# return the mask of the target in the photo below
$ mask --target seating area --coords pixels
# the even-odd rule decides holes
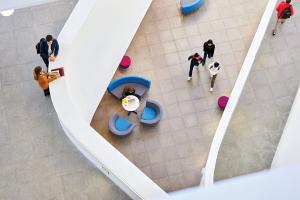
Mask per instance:
[[[135,88],[135,93],[141,97],[143,97],[149,89],[151,85],[151,81],[146,79],[142,77],[136,76],[123,76],[119,78],[112,81],[111,82],[107,88],[107,91],[118,99],[121,100],[124,87],[129,84],[133,87]]]
[[[180,0],[180,5],[182,14],[188,14],[193,12],[197,10],[197,9],[203,5],[204,1],[205,0]]]
[[[157,124],[160,120],[162,116],[162,112],[163,113],[161,104],[158,102],[153,100],[149,100],[146,102],[146,106],[143,111],[141,115],[141,117],[140,122],[145,125],[152,125]]]
[[[114,134],[118,136],[124,136],[130,134],[136,125],[131,123],[130,121],[126,119],[119,116],[118,114],[114,113],[109,120],[109,130]]]

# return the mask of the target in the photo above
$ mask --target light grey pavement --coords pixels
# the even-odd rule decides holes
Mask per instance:
[[[35,51],[35,45],[39,39],[49,33],[56,37],[64,24],[75,4],[76,0],[63,0],[55,3],[17,10],[11,17],[0,17],[0,102],[0,200],[7,200],[77,200],[95,199],[100,200],[112,200],[129,199],[126,195],[90,163],[71,143],[65,135],[60,125],[50,99],[43,96],[43,92],[33,79],[32,70],[34,66],[44,64]]]
[[[275,23],[275,11],[266,33],[258,55],[256,59],[247,81],[247,85],[243,92],[240,100],[226,134],[221,147],[216,167],[215,179],[219,180],[267,169],[269,169],[288,116],[300,82],[300,0],[294,0],[292,3],[295,9],[295,16],[288,20],[280,26],[278,34],[274,37],[270,36]]]
[[[91,124],[97,131],[163,189],[168,192],[193,186],[199,185],[201,178],[201,170],[205,165],[210,146],[217,126],[222,115],[222,111],[217,107],[217,101],[220,96],[230,94],[261,17],[268,0],[207,0],[201,8],[190,15],[183,16],[179,13],[177,0],[153,0],[153,2],[127,51],[128,55],[132,57],[132,64],[127,71],[116,70],[115,77],[127,75],[138,75],[150,79],[152,84],[147,96],[143,99],[142,104],[138,110],[139,116],[142,111],[147,98],[157,100],[162,104],[164,111],[164,117],[156,127],[146,128],[139,123],[139,117],[132,113],[128,119],[139,125],[130,136],[122,138],[115,137],[108,131],[108,120],[112,113],[116,112],[126,118],[126,113],[122,108],[121,103],[108,94],[104,96],[95,114]],[[214,59],[220,63],[222,70],[216,79],[215,92],[209,93],[210,79],[206,68],[200,66],[198,71],[194,69],[192,80],[188,83],[187,79],[189,67],[189,63],[187,59],[192,53],[199,52],[203,55],[203,43],[211,38],[215,43],[216,47]]]

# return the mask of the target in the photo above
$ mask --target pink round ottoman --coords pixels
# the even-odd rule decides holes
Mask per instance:
[[[125,57],[124,55],[119,65],[120,68],[122,69],[126,69],[130,66],[131,62],[131,58],[129,56],[125,55]]]
[[[226,96],[223,96],[219,97],[218,101],[218,105],[220,109],[224,110],[226,106],[229,99],[230,98]]]

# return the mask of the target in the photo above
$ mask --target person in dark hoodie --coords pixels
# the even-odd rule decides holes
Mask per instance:
[[[213,57],[215,48],[215,46],[212,40],[210,38],[208,41],[203,44],[203,48],[204,54],[202,64],[204,67],[206,60],[207,56],[209,59]]]
[[[187,79],[189,82],[192,78],[192,73],[194,66],[199,66],[199,65],[202,61],[202,60],[201,56],[197,53],[195,53],[195,54],[188,57],[188,60],[191,60],[189,72],[189,75]]]
[[[47,35],[45,39],[41,40],[40,45],[40,55],[42,58],[48,70],[49,65],[49,61],[54,62],[58,54],[59,50],[59,45],[57,40],[52,37],[52,35]]]

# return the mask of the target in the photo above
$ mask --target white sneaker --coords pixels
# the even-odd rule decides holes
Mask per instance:
[[[190,81],[192,78],[193,77],[189,77],[188,76],[187,81]]]
[[[212,88],[211,87],[209,91],[212,92],[215,90]]]

